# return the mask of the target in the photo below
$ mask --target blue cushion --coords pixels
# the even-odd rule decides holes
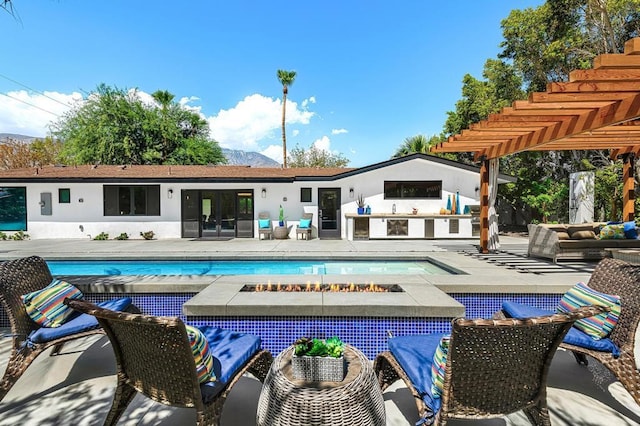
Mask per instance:
[[[261,229],[266,229],[270,228],[270,219],[259,219],[258,221],[260,230]]]
[[[627,239],[637,239],[638,237],[635,221],[628,221],[630,222],[625,222],[623,223],[623,227],[624,233]]]
[[[300,221],[299,228],[309,228],[311,224],[311,219],[301,219]]]
[[[620,354],[620,350],[609,338],[605,338],[597,340],[575,327],[571,327],[569,331],[565,336],[563,342],[588,349],[612,353],[613,356],[617,358]],[[523,319],[538,316],[542,316],[554,314],[553,311],[543,309],[523,304],[508,301],[504,301],[502,305],[502,310],[510,317],[519,319]]]
[[[431,365],[434,359],[434,355],[444,333],[432,333],[434,334],[422,335],[399,336],[389,339],[388,343],[389,349],[405,372],[416,390],[419,394],[426,405],[432,409],[435,414],[440,409],[441,403],[441,398],[434,398],[432,394],[432,372]]]
[[[214,358],[214,371],[218,381],[206,383],[200,386],[204,404],[212,401],[215,397],[226,385],[239,369],[243,367],[256,352],[260,350],[261,346],[261,341],[260,337],[254,335],[241,333],[210,326],[200,326],[199,328],[205,335],[209,343],[212,354]]]
[[[48,328],[42,327],[34,331],[29,335],[27,340],[34,343],[42,343],[57,339],[99,327],[97,320],[94,316],[86,314],[77,314],[59,327],[55,328]],[[118,311],[122,311],[126,309],[131,305],[132,301],[130,297],[122,297],[124,298],[113,299],[97,304],[99,306],[104,308]]]

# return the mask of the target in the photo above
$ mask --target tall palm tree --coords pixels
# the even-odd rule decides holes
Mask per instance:
[[[392,158],[396,158],[408,155],[415,153],[428,153],[430,144],[428,139],[423,135],[417,135],[412,137],[406,138],[402,145],[398,148],[396,152]]]
[[[287,169],[287,160],[286,139],[285,124],[286,106],[286,102],[288,91],[288,86],[293,85],[296,75],[296,71],[277,70],[277,77],[283,88],[282,118],[282,128],[283,150],[283,167]]]

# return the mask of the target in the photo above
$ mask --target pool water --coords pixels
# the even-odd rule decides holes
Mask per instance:
[[[368,274],[375,275],[431,274],[448,275],[452,272],[428,261],[329,261],[315,260],[295,261],[283,260],[261,261],[248,260],[202,261],[195,260],[189,261],[151,261],[147,260],[125,261],[93,261],[89,260],[59,261],[46,261],[53,275],[273,275],[277,274],[286,275]]]

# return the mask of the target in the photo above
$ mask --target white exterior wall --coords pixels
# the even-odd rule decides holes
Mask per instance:
[[[356,199],[360,193],[364,196],[373,213],[392,213],[392,206],[396,204],[396,213],[410,213],[414,207],[422,214],[438,214],[446,205],[448,195],[455,195],[456,190],[460,191],[461,212],[467,204],[478,204],[479,173],[417,158],[335,180],[323,181],[314,180],[289,183],[265,182],[246,182],[224,183],[189,181],[168,183],[160,183],[160,216],[103,216],[103,185],[159,185],[153,182],[142,181],[83,183],[44,183],[2,184],[2,186],[27,186],[27,232],[33,239],[54,238],[92,238],[102,232],[108,233],[111,239],[125,232],[132,238],[141,238],[140,232],[153,231],[157,238],[181,238],[181,190],[228,189],[254,190],[254,238],[258,238],[258,212],[268,211],[277,226],[279,206],[283,206],[287,223],[290,228],[290,237],[295,238],[295,228],[304,212],[313,213],[312,227],[316,238],[318,223],[318,188],[341,188],[341,209],[340,216],[341,238],[347,238],[347,220],[344,213],[357,213]],[[431,180],[442,181],[442,200],[384,200],[384,185],[385,181],[420,181]],[[39,203],[42,192],[50,192],[52,196],[52,215],[42,215]],[[58,203],[58,188],[69,188],[71,197],[70,204]],[[300,188],[312,188],[312,200],[303,204],[300,200]],[[416,225],[410,231],[412,237],[419,238],[424,235],[424,224]],[[441,234],[440,227],[436,222],[436,233]],[[266,196],[262,198],[262,188],[266,188]],[[353,188],[353,196],[350,196],[349,188]],[[174,190],[170,198],[169,189]],[[377,232],[374,227],[371,232]]]

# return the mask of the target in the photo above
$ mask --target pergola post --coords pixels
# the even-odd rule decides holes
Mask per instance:
[[[483,157],[481,161],[480,172],[480,249],[481,253],[488,253],[489,237],[489,160]]]
[[[630,153],[623,156],[623,215],[622,217],[623,221],[634,221],[635,217],[635,179],[634,174],[635,164],[635,157],[634,153]]]

